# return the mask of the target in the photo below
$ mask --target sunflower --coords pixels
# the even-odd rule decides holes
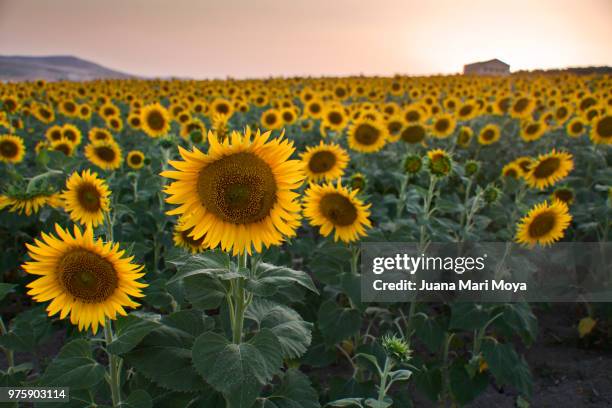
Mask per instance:
[[[296,122],[297,117],[295,109],[296,108],[290,107],[281,110],[280,114],[281,114],[282,121],[283,121],[285,125],[290,125]]]
[[[530,116],[533,111],[535,107],[535,102],[533,99],[526,97],[519,97],[514,101],[510,107],[510,115],[515,118],[526,118]]]
[[[62,137],[63,137],[69,140],[73,145],[78,146],[81,142],[82,138],[81,131],[75,126],[71,124],[65,124],[61,129]]]
[[[580,117],[576,117],[569,121],[566,126],[566,131],[569,136],[575,138],[579,137],[584,134],[586,129],[586,125]]]
[[[38,302],[51,301],[46,310],[50,316],[60,313],[60,319],[64,319],[70,312],[70,321],[81,330],[88,330],[90,325],[95,335],[99,325],[104,326],[106,318],[115,319],[117,314],[126,315],[125,307],[135,308],[140,306],[128,296],[143,297],[142,289],[148,285],[136,281],[144,275],[142,266],[131,263],[133,257],[124,257],[124,251],[119,251],[119,245],[111,242],[105,243],[100,239],[94,241],[93,230],[89,228],[83,233],[75,225],[73,234],[56,224],[55,228],[57,235],[42,233],[43,240],[35,239],[35,245],[26,244],[30,256],[33,260],[23,264],[23,268],[27,273],[40,276],[26,286],[31,289],[27,292]]]
[[[386,121],[387,132],[389,136],[389,141],[395,142],[400,139],[400,135],[406,124],[402,116],[397,114],[389,116]]]
[[[361,173],[357,172],[352,175],[351,176],[349,181],[351,190],[354,190],[365,191],[367,184],[367,179],[365,175]]]
[[[612,116],[608,113],[596,119],[593,124],[591,129],[590,136],[591,141],[596,144],[612,144]]]
[[[150,104],[142,108],[141,113],[141,129],[149,136],[155,138],[165,135],[170,129],[170,117],[168,111],[160,103],[156,103]]]
[[[204,124],[198,119],[194,119],[186,123],[181,126],[180,135],[184,140],[190,139],[194,142],[200,143],[203,139],[206,132],[206,128]],[[193,140],[195,139],[199,139],[199,141]]]
[[[47,124],[53,122],[55,119],[55,114],[52,108],[46,105],[36,104],[32,112],[34,116],[40,121]]]
[[[62,137],[62,127],[58,125],[53,125],[46,130],[45,134],[45,138],[50,142],[57,141],[61,139]]]
[[[522,218],[517,227],[516,242],[532,247],[537,244],[544,246],[549,245],[563,238],[564,234],[572,219],[566,204],[558,200],[554,200],[551,205],[545,201],[532,208],[526,216]]]
[[[513,163],[515,163],[519,165],[522,170],[524,174],[528,173],[531,167],[535,162],[536,161],[533,157],[527,156],[521,156],[513,161]]]
[[[418,144],[424,142],[426,135],[426,131],[425,127],[421,124],[417,122],[412,122],[402,129],[399,135],[399,140],[409,144]]]
[[[478,110],[476,106],[471,102],[465,102],[457,111],[457,115],[458,119],[466,121],[472,119],[478,114]]]
[[[274,108],[270,108],[262,113],[260,120],[262,127],[269,130],[273,130],[280,129],[283,125],[283,121],[281,116],[281,112]]]
[[[132,114],[128,115],[127,121],[131,128],[137,130],[141,128],[141,123],[142,125],[141,118],[141,114],[131,113]]]
[[[533,188],[543,189],[566,177],[574,167],[574,165],[571,154],[566,152],[558,152],[553,149],[550,153],[540,155],[530,167],[528,172],[525,177],[528,185]]]
[[[145,156],[141,151],[137,150],[131,150],[127,155],[126,161],[129,167],[133,169],[139,169],[143,167],[144,165]]]
[[[451,172],[452,168],[452,160],[450,155],[445,151],[441,149],[435,149],[427,152],[428,162],[428,166],[430,173],[434,176],[438,177],[442,177],[446,176]]]
[[[312,99],[306,103],[304,110],[304,112],[308,117],[315,118],[319,118],[322,116],[323,112],[323,105],[321,101],[317,99]]]
[[[25,155],[25,147],[23,139],[21,137],[13,135],[6,134],[4,135],[0,135],[0,162],[10,163],[14,164],[18,163],[22,161]]]
[[[500,130],[498,126],[494,124],[489,124],[484,126],[479,133],[478,138],[478,143],[482,145],[490,145],[496,142],[500,139],[501,134]]]
[[[74,153],[76,148],[74,144],[69,140],[63,137],[58,140],[55,140],[50,143],[49,148],[50,150],[62,152],[66,156],[72,156]]]
[[[210,107],[212,114],[219,114],[227,116],[228,118],[232,116],[233,112],[233,108],[230,102],[226,100],[221,98],[216,98],[212,103]]]
[[[556,188],[552,194],[551,197],[552,200],[558,200],[564,203],[569,206],[569,205],[573,204],[575,198],[575,194],[574,190],[570,187],[566,186],[561,186]]]
[[[303,170],[309,180],[318,181],[322,179],[331,180],[342,176],[349,161],[349,154],[342,148],[335,144],[325,144],[322,140],[318,146],[307,147],[305,152],[301,154],[301,159],[303,166]]]
[[[102,141],[88,144],[85,148],[85,155],[89,161],[104,170],[114,170],[121,166],[122,158],[122,151],[118,144],[114,141]]]
[[[106,129],[101,128],[97,127],[92,127],[88,133],[88,137],[91,142],[111,141],[115,140],[114,139],[111,133]]]
[[[440,138],[446,138],[450,136],[453,132],[455,128],[456,124],[454,117],[448,114],[442,114],[434,118],[431,128],[432,133],[435,137]]]
[[[123,128],[123,122],[121,118],[119,117],[111,117],[106,120],[106,125],[111,129],[116,132],[120,132]]]
[[[191,237],[196,240],[204,237],[204,244],[213,249],[219,246],[226,251],[231,251],[235,254],[262,250],[262,246],[278,245],[287,237],[294,236],[299,223],[299,211],[298,194],[292,191],[300,186],[304,178],[299,161],[288,159],[295,150],[292,143],[280,137],[269,141],[271,132],[252,134],[248,127],[243,135],[235,131],[221,144],[211,131],[208,136],[209,150],[206,154],[195,148],[191,151],[179,148],[183,161],[169,161],[176,171],[163,171],[161,176],[177,180],[165,188],[168,203],[180,205],[167,213],[171,215],[182,215],[185,229],[192,228]],[[189,218],[184,218],[187,213]]]
[[[536,121],[527,120],[527,121],[522,122],[520,136],[523,140],[527,142],[531,142],[540,139],[545,133],[547,129],[546,123],[542,120]]]
[[[462,148],[468,148],[473,137],[473,131],[470,127],[466,126],[462,126],[459,130],[459,132],[457,136],[457,145]]]
[[[503,177],[510,177],[516,179],[518,179],[524,176],[524,172],[523,170],[518,163],[514,162],[513,162],[506,164],[502,169],[501,173]]]
[[[110,207],[110,202],[109,198],[110,192],[104,180],[99,178],[95,172],[93,173],[89,170],[84,170],[81,174],[73,173],[68,179],[66,183],[66,189],[62,194],[62,199],[64,202],[64,207],[69,214],[71,219],[84,225],[89,226],[96,227],[103,222],[105,212],[109,211]]]
[[[358,190],[350,191],[341,185],[340,179],[335,187],[332,183],[321,185],[311,184],[305,193],[304,202],[304,215],[309,221],[312,226],[318,226],[321,235],[328,236],[334,231],[334,241],[342,240],[347,243],[358,240],[360,236],[366,236],[365,229],[371,227],[369,205],[365,205],[357,196]]]
[[[203,251],[208,248],[204,243],[204,236],[200,237],[199,239],[195,239],[189,235],[193,232],[193,227],[185,229],[182,223],[178,223],[174,228],[173,239],[175,246],[183,248],[188,250],[192,253],[198,253]]]
[[[10,194],[0,195],[0,210],[9,207],[9,212],[17,212],[21,214],[25,213],[26,217],[32,214],[37,214],[38,212],[43,206],[48,205],[55,208],[61,206],[61,201],[59,193],[49,192],[38,192],[34,194]]]
[[[342,105],[332,104],[325,108],[322,118],[323,125],[327,128],[338,132],[343,130],[346,126],[348,122],[348,117]]]
[[[355,121],[350,127],[348,131],[348,144],[351,149],[364,153],[371,153],[381,150],[385,145],[388,138],[386,126],[382,123],[363,118]]]

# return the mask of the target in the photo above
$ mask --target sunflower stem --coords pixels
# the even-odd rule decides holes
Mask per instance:
[[[109,363],[109,382],[113,407],[116,408],[120,407],[121,403],[120,384],[120,361],[119,357],[109,352],[108,351],[108,345],[112,342],[114,337],[112,329],[111,321],[108,317],[105,319],[104,332],[106,347]]]
[[[8,367],[8,372],[10,373],[14,367],[14,354],[12,350],[4,347],[2,347],[3,350],[6,356]],[[6,327],[2,318],[0,316],[0,334],[4,336],[4,335],[8,334]]]
[[[242,342],[244,321],[244,314],[248,305],[245,298],[245,292],[243,280],[241,278],[237,278],[234,283],[234,303],[235,307],[234,316],[232,324],[232,328],[233,344],[239,344]],[[248,255],[246,251],[238,256],[238,269],[247,269]]]

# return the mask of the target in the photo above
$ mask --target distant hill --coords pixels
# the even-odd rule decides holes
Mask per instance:
[[[29,81],[39,79],[50,81],[70,80],[71,81],[84,81],[98,79],[118,79],[133,78],[134,76],[107,68],[95,63],[72,56],[0,56],[0,81]]]

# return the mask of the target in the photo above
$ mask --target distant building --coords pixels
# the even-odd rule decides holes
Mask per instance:
[[[493,59],[491,60],[464,65],[464,75],[508,75],[510,72],[510,65],[509,65],[498,59]]]

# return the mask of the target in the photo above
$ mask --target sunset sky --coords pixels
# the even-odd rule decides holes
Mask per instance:
[[[200,78],[248,77],[304,75],[396,74],[426,74],[459,72],[465,63],[497,57],[510,64],[511,70],[594,65],[612,65],[612,0],[462,0],[370,0],[171,0],[0,0],[0,55],[75,55],[124,72],[148,76],[174,76]]]

